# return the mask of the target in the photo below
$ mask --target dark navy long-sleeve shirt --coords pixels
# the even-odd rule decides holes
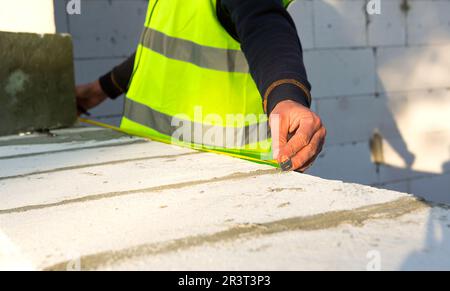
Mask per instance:
[[[268,115],[281,100],[292,100],[309,107],[311,103],[310,90],[311,90],[303,60],[302,46],[293,20],[282,4],[282,0],[217,0],[217,16],[228,33],[241,43],[241,48],[247,59],[251,74],[263,99]],[[126,91],[132,74],[134,63],[135,53],[130,58],[107,74],[100,78],[100,84],[107,95],[114,99]]]

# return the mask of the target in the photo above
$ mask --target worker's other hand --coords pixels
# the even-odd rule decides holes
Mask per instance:
[[[109,97],[104,93],[102,89],[98,80],[88,84],[80,85],[76,87],[76,91],[77,113],[79,117],[84,112],[82,111],[87,111],[97,106]]]
[[[270,123],[273,143],[273,148],[274,156],[281,165],[284,170],[296,170],[300,172],[304,172],[310,167],[321,151],[325,142],[326,130],[322,123],[321,119],[313,112],[308,108],[296,102],[289,100],[278,103],[270,115],[269,119]]]

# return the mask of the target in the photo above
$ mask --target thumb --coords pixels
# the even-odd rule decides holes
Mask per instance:
[[[302,118],[289,127],[297,127],[294,132],[290,133],[287,139],[287,143],[282,147],[280,149],[280,155],[282,156],[281,163],[288,159],[294,156],[301,150],[309,144],[314,134],[320,127],[316,128],[314,122],[313,118],[306,117],[308,118]]]
[[[280,154],[280,150],[285,147],[288,141],[289,125],[289,120],[281,114],[277,113],[272,113],[269,120],[271,129],[272,145],[273,153],[273,157],[279,161],[281,157]]]

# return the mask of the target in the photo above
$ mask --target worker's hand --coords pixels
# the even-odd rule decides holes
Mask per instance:
[[[76,96],[77,108],[78,116],[85,112],[82,111],[87,111],[95,107],[104,101],[108,97],[103,91],[98,80],[95,82],[83,85],[76,86]]]
[[[270,122],[273,144],[274,156],[282,166],[283,170],[296,170],[303,172],[309,168],[320,153],[325,142],[326,130],[322,123],[321,119],[313,112],[308,108],[296,102],[289,100],[278,103],[270,115]]]

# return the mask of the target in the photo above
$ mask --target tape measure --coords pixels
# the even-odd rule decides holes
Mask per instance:
[[[182,147],[189,148],[200,151],[222,155],[249,161],[254,162],[260,164],[268,165],[276,168],[280,168],[280,166],[276,160],[264,160],[251,157],[239,154],[231,153],[223,151],[205,148],[184,142],[174,143],[171,141],[155,137],[151,137],[128,132],[118,127],[92,120],[83,118],[78,118],[79,122],[100,127],[109,129],[129,135],[137,136],[166,144],[175,144]]]

